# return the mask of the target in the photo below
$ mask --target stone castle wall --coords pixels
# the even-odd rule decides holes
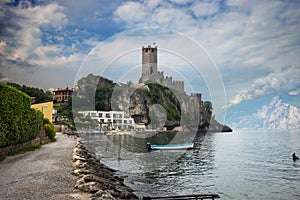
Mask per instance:
[[[150,46],[152,45],[148,45],[148,47],[142,47],[142,75],[139,82],[142,83],[149,81],[161,84],[164,86],[177,91],[180,92],[184,93],[184,82],[182,81],[174,81],[172,77],[173,76],[168,76],[164,77],[164,72],[160,71],[158,71],[158,64],[157,53],[158,51],[157,46],[153,47]]]

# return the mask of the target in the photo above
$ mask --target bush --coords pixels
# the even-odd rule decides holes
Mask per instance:
[[[0,117],[0,147],[9,146],[26,142],[34,139],[40,133],[43,123],[43,114],[35,109],[30,108],[31,104],[31,98],[24,93],[10,86],[4,84],[0,84],[0,108],[1,112]]]
[[[44,126],[46,124],[52,124],[48,118],[44,118],[43,122]]]
[[[51,124],[46,124],[44,125],[46,134],[51,140],[54,140],[56,135],[56,130],[53,124],[49,123]]]

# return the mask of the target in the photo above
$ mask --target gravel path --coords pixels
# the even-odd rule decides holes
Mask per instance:
[[[26,153],[8,157],[3,161],[0,162],[0,199],[11,200],[26,200],[30,199],[34,200],[63,199],[61,200],[88,199],[88,195],[73,188],[78,178],[71,174],[72,170],[72,155],[73,149],[76,143],[76,139],[68,137],[57,132],[56,141],[42,146],[41,149]]]

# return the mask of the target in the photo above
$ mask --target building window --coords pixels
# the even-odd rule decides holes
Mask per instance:
[[[98,116],[101,117],[102,117],[102,113],[98,113]]]
[[[105,118],[110,118],[110,114],[108,113],[107,112],[105,116],[107,117]]]
[[[113,114],[113,117],[116,118],[122,118],[122,114]]]
[[[113,120],[113,123],[116,124],[122,124],[122,120]]]

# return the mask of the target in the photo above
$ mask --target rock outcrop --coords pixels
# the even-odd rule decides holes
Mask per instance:
[[[77,143],[73,151],[73,174],[78,177],[75,187],[76,188],[84,192],[91,193],[91,200],[106,199],[110,200],[129,199],[139,199],[134,193],[133,195],[133,190],[124,184],[124,179],[117,176],[115,174],[116,171],[106,166],[97,159],[86,149],[84,145],[78,137]]]
[[[121,83],[114,83],[110,80],[90,74],[85,78],[80,79],[78,82],[78,89],[73,98],[73,102],[76,110],[87,110],[87,108],[94,110],[119,110],[124,111],[127,116],[133,117],[136,123],[143,123],[150,129],[161,129],[163,126],[168,127],[180,126],[187,130],[203,132],[212,131],[232,131],[230,128],[217,122],[204,108],[201,98],[193,95],[190,96],[183,92],[180,92],[156,83],[145,83],[137,84],[129,83],[125,84]]]

